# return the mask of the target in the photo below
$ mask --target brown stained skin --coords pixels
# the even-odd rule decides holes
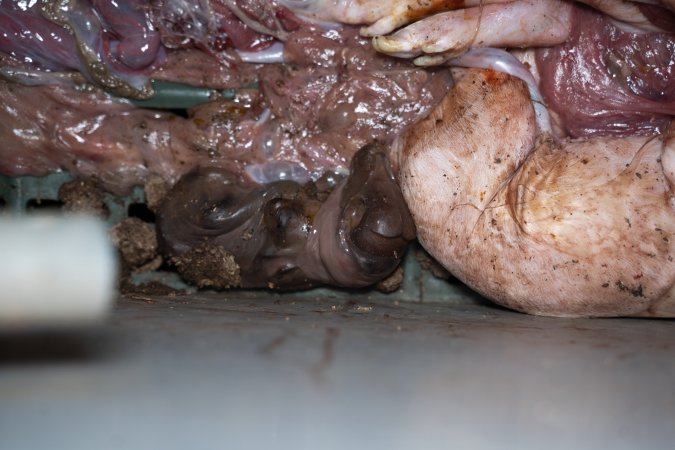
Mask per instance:
[[[675,317],[675,195],[675,134],[659,136],[568,141],[557,144],[545,136],[536,137],[532,107],[522,83],[504,74],[471,69],[427,119],[408,134],[400,159],[400,181],[423,246],[457,277],[485,296],[502,305],[527,313],[560,316],[601,316],[642,315],[664,317]]]
[[[416,6],[409,5],[405,14],[405,17],[411,22],[427,16],[433,14],[446,11],[460,9],[465,7],[465,0],[419,0]]]

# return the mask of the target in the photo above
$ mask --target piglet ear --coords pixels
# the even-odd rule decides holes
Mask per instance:
[[[212,239],[235,230],[251,218],[260,208],[263,199],[253,189],[238,182],[235,176],[221,169],[211,168],[209,169],[199,169],[184,176],[170,191],[159,206],[157,214],[158,237],[161,251],[167,256],[171,257],[181,254],[208,239]]]
[[[244,287],[263,287],[271,285],[280,289],[300,289],[321,283],[331,283],[346,287],[363,287],[376,283],[391,273],[399,264],[409,241],[415,238],[415,227],[400,189],[392,174],[388,157],[388,148],[374,143],[359,150],[353,159],[351,174],[323,199],[316,184],[312,182],[302,185],[293,181],[278,181],[264,185],[249,185],[241,183],[236,176],[218,168],[200,169],[183,177],[166,196],[157,213],[158,239],[162,253],[176,266],[183,277],[199,286],[222,288],[234,285]]]
[[[372,274],[374,279],[386,275],[398,265],[409,241],[415,238],[415,229],[413,221],[400,189],[392,174],[386,147],[376,143],[364,147],[356,153],[352,161],[351,173],[342,192],[340,206],[342,211],[339,228],[339,237],[352,254],[364,271]]]
[[[202,168],[185,175],[165,197],[157,212],[157,228],[160,251],[174,265],[185,280],[200,287],[225,288],[234,286],[259,288],[272,285],[281,289],[303,289],[324,280],[307,276],[305,260],[311,259],[311,253],[316,250],[307,246],[311,225],[311,217],[319,209],[321,202],[316,199],[316,188],[312,182],[304,186],[292,181],[278,181],[264,185],[242,183],[236,175],[219,168]]]

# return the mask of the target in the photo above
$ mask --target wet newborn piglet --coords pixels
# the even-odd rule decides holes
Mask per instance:
[[[183,177],[166,197],[158,212],[157,225],[161,251],[173,262],[185,280],[201,287],[227,288],[235,286],[248,288],[269,287],[284,289],[299,289],[325,284],[347,287],[364,287],[375,283],[386,277],[398,266],[408,244],[415,236],[414,224],[391,170],[386,146],[370,143],[358,151],[353,159],[350,175],[345,178],[335,175],[326,175],[319,180],[302,185],[292,181],[280,181],[264,185],[243,184],[236,176],[218,168],[202,168]]]

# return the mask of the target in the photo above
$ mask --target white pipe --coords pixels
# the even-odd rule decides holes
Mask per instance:
[[[103,223],[93,218],[74,216],[25,216],[18,218],[0,217],[0,330],[33,327],[72,326],[93,324],[104,318],[109,311],[116,294],[117,267],[115,253]]]

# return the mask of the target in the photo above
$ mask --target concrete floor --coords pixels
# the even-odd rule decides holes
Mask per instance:
[[[531,317],[475,303],[460,304],[395,302],[395,297],[368,299],[366,295],[328,299],[271,296],[261,299],[204,293],[181,297],[129,296],[120,300],[109,323],[99,328],[66,334],[0,335],[0,449],[15,449],[322,449],[544,449],[619,448],[670,449],[675,447],[675,322],[665,320],[617,319],[578,320]]]

